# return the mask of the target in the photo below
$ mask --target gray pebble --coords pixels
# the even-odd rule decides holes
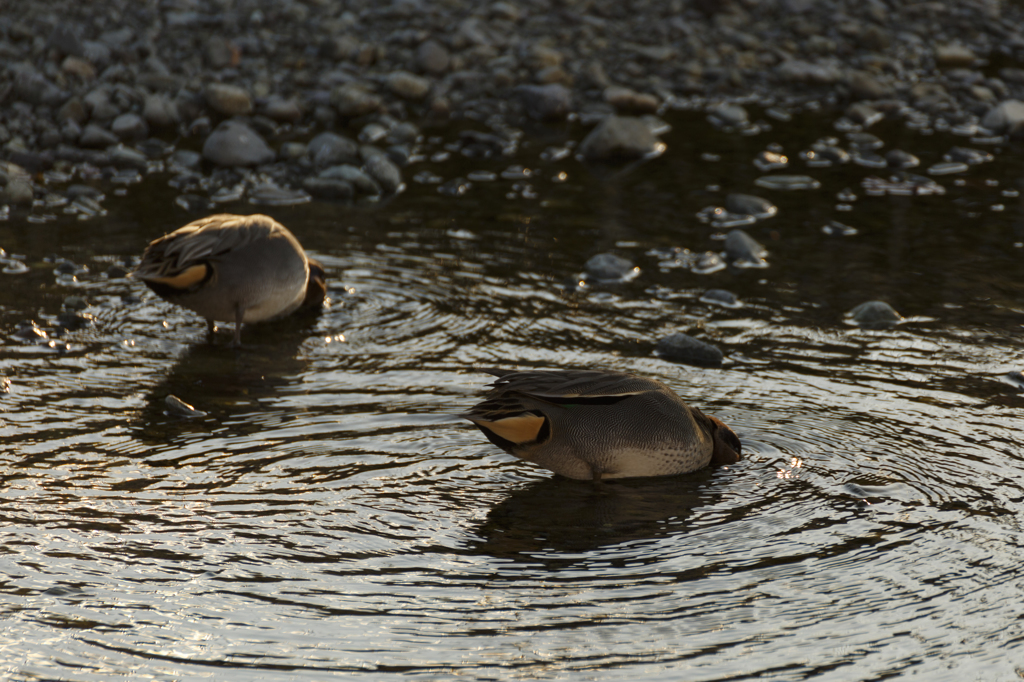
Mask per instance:
[[[355,191],[351,183],[341,179],[316,177],[308,177],[303,182],[303,188],[315,197],[323,199],[336,199],[347,200],[353,198]]]
[[[592,277],[599,281],[623,281],[636,276],[639,272],[632,262],[615,254],[603,253],[594,256],[586,262],[585,269],[589,277]]]
[[[386,82],[390,91],[401,98],[411,100],[422,100],[430,91],[431,83],[429,79],[404,71],[395,71],[388,75]]]
[[[341,116],[350,118],[365,115],[381,109],[383,105],[382,99],[362,86],[357,84],[349,83],[337,88],[331,93],[330,102]]]
[[[728,308],[740,308],[742,305],[734,293],[721,289],[709,289],[698,299],[702,302],[710,304],[717,305]]]
[[[133,168],[139,170],[145,170],[148,165],[148,158],[137,150],[126,147],[122,144],[119,144],[110,148],[108,152],[111,164],[123,168]]]
[[[898,169],[905,169],[920,166],[920,160],[914,155],[899,149],[892,149],[886,153],[885,158],[889,166]]]
[[[273,120],[279,122],[294,122],[298,120],[302,117],[302,110],[298,103],[295,99],[287,99],[277,96],[271,96],[262,107],[262,111],[264,115]]]
[[[291,161],[297,161],[307,155],[307,145],[301,142],[289,141],[281,144],[277,153],[281,159]]]
[[[572,107],[572,92],[563,85],[555,83],[544,85],[521,85],[514,89],[527,115],[533,119],[543,121],[564,121]]]
[[[981,125],[998,134],[1005,134],[1016,135],[1024,131],[1024,102],[1017,100],[1007,100],[990,109],[982,119]]]
[[[246,90],[237,86],[219,83],[212,83],[206,86],[204,93],[207,104],[215,111],[226,116],[248,115],[253,111],[252,99]]]
[[[765,247],[748,235],[744,230],[734,229],[727,234],[724,244],[726,255],[733,264],[743,267],[762,267],[766,265],[764,258],[767,254]]]
[[[722,126],[738,127],[745,126],[749,119],[747,111],[742,106],[730,104],[720,104],[713,107],[708,110],[708,120],[715,125]]]
[[[381,188],[375,180],[358,168],[347,164],[343,164],[327,168],[317,176],[322,179],[344,180],[357,190],[360,194],[377,195],[383,194]]]
[[[777,214],[778,209],[772,202],[767,199],[753,195],[736,193],[732,193],[726,196],[725,205],[726,210],[733,214],[752,215],[759,219],[771,217]]]
[[[93,148],[105,148],[111,145],[117,144],[120,140],[116,135],[95,123],[91,123],[85,126],[79,139],[79,144],[84,147]]]
[[[889,304],[882,301],[869,301],[856,306],[850,313],[854,322],[859,325],[866,328],[884,328],[892,326],[904,320]]]
[[[364,169],[368,175],[378,182],[383,190],[387,193],[394,193],[399,189],[402,183],[401,171],[385,154],[379,153],[368,158],[364,165]]]
[[[175,101],[163,93],[146,95],[143,106],[143,117],[148,124],[156,128],[171,128],[177,125],[181,119]]]
[[[194,170],[199,168],[202,158],[201,154],[192,150],[178,149],[171,154],[170,163],[177,168],[182,169]]]
[[[66,101],[57,112],[57,121],[73,121],[80,125],[84,125],[89,117],[89,113],[83,101],[78,96],[73,96]]]
[[[447,71],[449,67],[451,59],[448,51],[442,44],[435,40],[431,39],[420,44],[415,53],[414,60],[414,65],[417,70],[435,75],[440,75]]]
[[[584,159],[590,161],[606,161],[625,160],[641,158],[656,152],[660,143],[642,119],[631,117],[609,116],[601,121],[581,142],[579,149]]]
[[[659,106],[659,99],[652,95],[639,93],[629,88],[618,86],[608,86],[603,93],[603,97],[606,102],[615,108],[619,114],[633,114],[638,115],[655,113]]]
[[[316,136],[309,142],[307,151],[316,168],[325,168],[346,163],[356,163],[359,159],[359,145],[353,140],[332,132],[325,132]]]
[[[134,141],[143,140],[149,136],[149,127],[145,120],[137,114],[133,113],[125,113],[115,118],[111,125],[111,132],[122,140]]]
[[[242,122],[228,120],[221,123],[209,136],[204,143],[202,153],[204,158],[222,166],[247,166],[267,163],[274,160],[275,154],[259,134]]]
[[[721,367],[724,357],[722,351],[712,345],[683,333],[675,333],[659,340],[655,349],[656,355],[669,361],[705,367]]]
[[[106,87],[98,87],[89,92],[83,97],[83,101],[93,121],[106,121],[114,118],[122,113],[120,108],[110,99],[110,94]]]
[[[204,416],[208,413],[196,409],[191,405],[183,401],[179,398],[173,395],[167,395],[164,402],[167,409],[167,415],[186,418],[195,418]]]

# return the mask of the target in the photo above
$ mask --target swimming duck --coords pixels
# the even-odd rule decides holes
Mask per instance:
[[[741,457],[741,444],[735,433],[724,423],[683,402],[669,387],[659,381],[620,372],[572,370],[566,371],[518,371],[483,369],[498,378],[480,403],[461,416],[474,423],[494,445],[519,458],[537,464],[566,477],[583,480],[674,475],[694,471],[705,466],[736,463]]]
[[[233,345],[240,345],[241,324],[277,319],[302,308],[315,308],[321,305],[326,293],[325,273],[321,264],[307,257],[299,243],[289,230],[269,216],[218,214],[195,221],[150,243],[143,254],[140,265],[130,276],[141,280],[160,297],[189,309],[206,318],[209,331],[213,333],[215,321],[235,322]]]

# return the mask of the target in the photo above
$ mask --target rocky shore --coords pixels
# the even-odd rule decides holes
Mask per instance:
[[[255,204],[291,204],[318,198],[350,200],[400,191],[408,166],[416,164],[423,129],[439,135],[455,120],[475,121],[474,129],[450,134],[465,153],[502,153],[509,141],[508,130],[526,119],[595,123],[612,115],[643,116],[677,108],[706,108],[721,126],[747,125],[745,104],[759,104],[784,116],[795,108],[831,111],[864,128],[881,117],[900,117],[915,127],[975,127],[981,135],[1013,134],[1024,118],[1024,72],[1015,61],[1024,55],[1024,6],[993,0],[914,2],[843,0],[587,0],[498,2],[326,0],[178,0],[88,3],[53,0],[6,4],[0,18],[0,217],[57,206],[86,218],[101,213],[102,184],[129,186],[149,172],[168,172],[184,207],[198,209],[245,195]],[[654,137],[625,117],[606,142],[591,140],[580,150],[591,159],[653,151]]]

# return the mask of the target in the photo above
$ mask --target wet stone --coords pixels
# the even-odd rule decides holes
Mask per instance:
[[[659,340],[655,349],[655,354],[668,361],[704,367],[721,367],[724,357],[722,351],[710,344],[683,333],[675,333]]]
[[[251,204],[274,206],[290,206],[308,203],[312,198],[310,194],[305,191],[279,187],[279,186],[267,183],[262,183],[252,188],[249,193],[249,200]]]
[[[368,114],[378,110],[384,105],[382,99],[359,84],[347,84],[337,88],[331,93],[330,100],[340,115],[346,117],[356,117]]]
[[[919,166],[920,160],[914,155],[899,149],[893,149],[886,153],[885,158],[889,167],[900,169],[905,169]]]
[[[388,89],[393,93],[399,97],[410,100],[420,100],[426,97],[429,92],[431,87],[431,83],[429,79],[404,71],[397,71],[392,73],[388,76],[386,81]]]
[[[862,102],[858,102],[849,106],[845,111],[845,115],[854,122],[865,127],[870,127],[884,118],[884,114],[878,111],[869,105]]]
[[[639,273],[639,268],[634,266],[633,262],[614,254],[604,253],[593,256],[586,262],[585,267],[588,278],[610,282],[617,281],[622,282],[636,277]]]
[[[885,168],[889,166],[887,159],[878,154],[871,151],[857,149],[852,152],[851,159],[855,165],[870,168],[878,169]]]
[[[204,93],[206,102],[211,109],[225,116],[237,116],[250,114],[253,109],[252,99],[247,91],[240,87],[232,85],[219,83],[212,83],[206,86]]]
[[[562,84],[553,83],[546,85],[521,85],[514,89],[527,116],[533,119],[543,121],[563,121],[572,109],[572,92]]]
[[[968,164],[960,161],[946,161],[934,164],[928,168],[927,172],[931,175],[946,175],[966,172],[969,168]]]
[[[621,114],[630,114],[637,115],[655,113],[659,108],[659,99],[649,94],[639,93],[629,88],[618,86],[610,86],[603,91],[603,99]]]
[[[372,195],[378,195],[382,194],[382,189],[375,180],[360,169],[354,166],[346,164],[342,164],[325,169],[317,176],[322,179],[343,180],[351,185],[357,191],[361,194]]]
[[[1003,134],[1017,135],[1024,131],[1024,102],[1017,100],[1007,100],[997,105],[986,113],[981,122],[984,127],[996,133]]]
[[[414,65],[417,70],[435,75],[440,75],[447,71],[449,67],[451,59],[449,52],[443,45],[435,40],[431,39],[425,41],[419,45],[415,52],[414,59]]]
[[[261,107],[263,114],[272,120],[279,122],[294,122],[298,120],[302,117],[302,111],[297,101],[293,99],[287,99],[276,96],[271,96]]]
[[[94,123],[86,125],[78,141],[81,146],[92,148],[104,148],[108,146],[117,144],[120,140],[115,134]]]
[[[724,270],[727,266],[719,254],[709,251],[696,257],[690,269],[692,273],[704,275]]]
[[[352,139],[330,132],[324,132],[314,137],[308,144],[308,152],[316,168],[324,168],[341,164],[357,162],[359,158],[359,144]]]
[[[136,141],[145,139],[149,134],[149,128],[145,120],[137,114],[133,113],[125,113],[115,118],[111,125],[111,132],[122,140]]]
[[[355,194],[355,190],[352,184],[344,180],[335,178],[310,177],[303,180],[303,188],[315,197],[323,199],[344,200],[350,200]]]
[[[167,409],[166,414],[173,416],[184,418],[196,418],[205,416],[207,413],[197,409],[174,395],[167,395],[164,402]]]
[[[579,148],[583,158],[589,161],[610,161],[636,159],[657,153],[662,145],[644,122],[638,118],[630,117],[610,116],[601,121],[582,141]]]
[[[754,158],[753,163],[756,168],[762,172],[769,172],[775,170],[780,170],[786,168],[789,162],[788,157],[780,153],[769,151],[762,151]]]
[[[364,165],[364,171],[377,182],[386,193],[394,193],[402,186],[401,170],[383,154],[376,154],[367,159]]]
[[[978,165],[984,163],[994,161],[994,156],[990,153],[975,149],[960,147],[953,147],[944,157],[945,161],[960,162],[970,165]]]
[[[755,179],[754,184],[761,188],[780,190],[801,190],[816,189],[821,186],[819,181],[809,176],[801,175],[775,175],[771,176],[765,176]]]
[[[858,325],[869,329],[890,327],[904,320],[888,303],[881,301],[869,301],[856,306],[850,313],[852,321]]]
[[[748,113],[742,106],[730,104],[721,104],[708,109],[708,120],[714,125],[720,127],[742,127],[747,125],[749,118]]]
[[[758,196],[738,193],[732,193],[726,196],[725,205],[726,210],[734,214],[742,214],[751,215],[759,219],[763,219],[775,216],[779,209],[769,200]]]
[[[736,267],[767,267],[767,263],[764,259],[767,254],[766,248],[744,231],[737,228],[727,233],[724,246],[727,257]]]
[[[972,66],[978,59],[974,52],[967,47],[959,44],[950,44],[936,47],[934,54],[936,65],[945,69]]]
[[[247,166],[267,163],[274,160],[275,155],[260,135],[247,125],[237,121],[228,120],[223,122],[207,137],[202,150],[203,157],[219,166]]]
[[[142,116],[150,125],[156,128],[170,128],[176,126],[181,120],[175,101],[164,94],[158,93],[145,96]]]
[[[721,306],[727,308],[733,309],[742,307],[742,303],[738,299],[736,295],[726,290],[720,289],[709,289],[701,296],[699,300],[704,303]]]

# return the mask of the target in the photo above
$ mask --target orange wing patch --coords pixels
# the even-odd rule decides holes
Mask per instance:
[[[176,275],[163,277],[147,277],[146,279],[153,282],[158,282],[177,289],[186,289],[200,282],[207,276],[208,268],[207,264],[198,264],[189,267]]]
[[[531,414],[523,414],[499,419],[492,421],[469,417],[471,420],[479,426],[492,432],[499,437],[517,445],[525,444],[536,440],[545,421],[544,417]]]

